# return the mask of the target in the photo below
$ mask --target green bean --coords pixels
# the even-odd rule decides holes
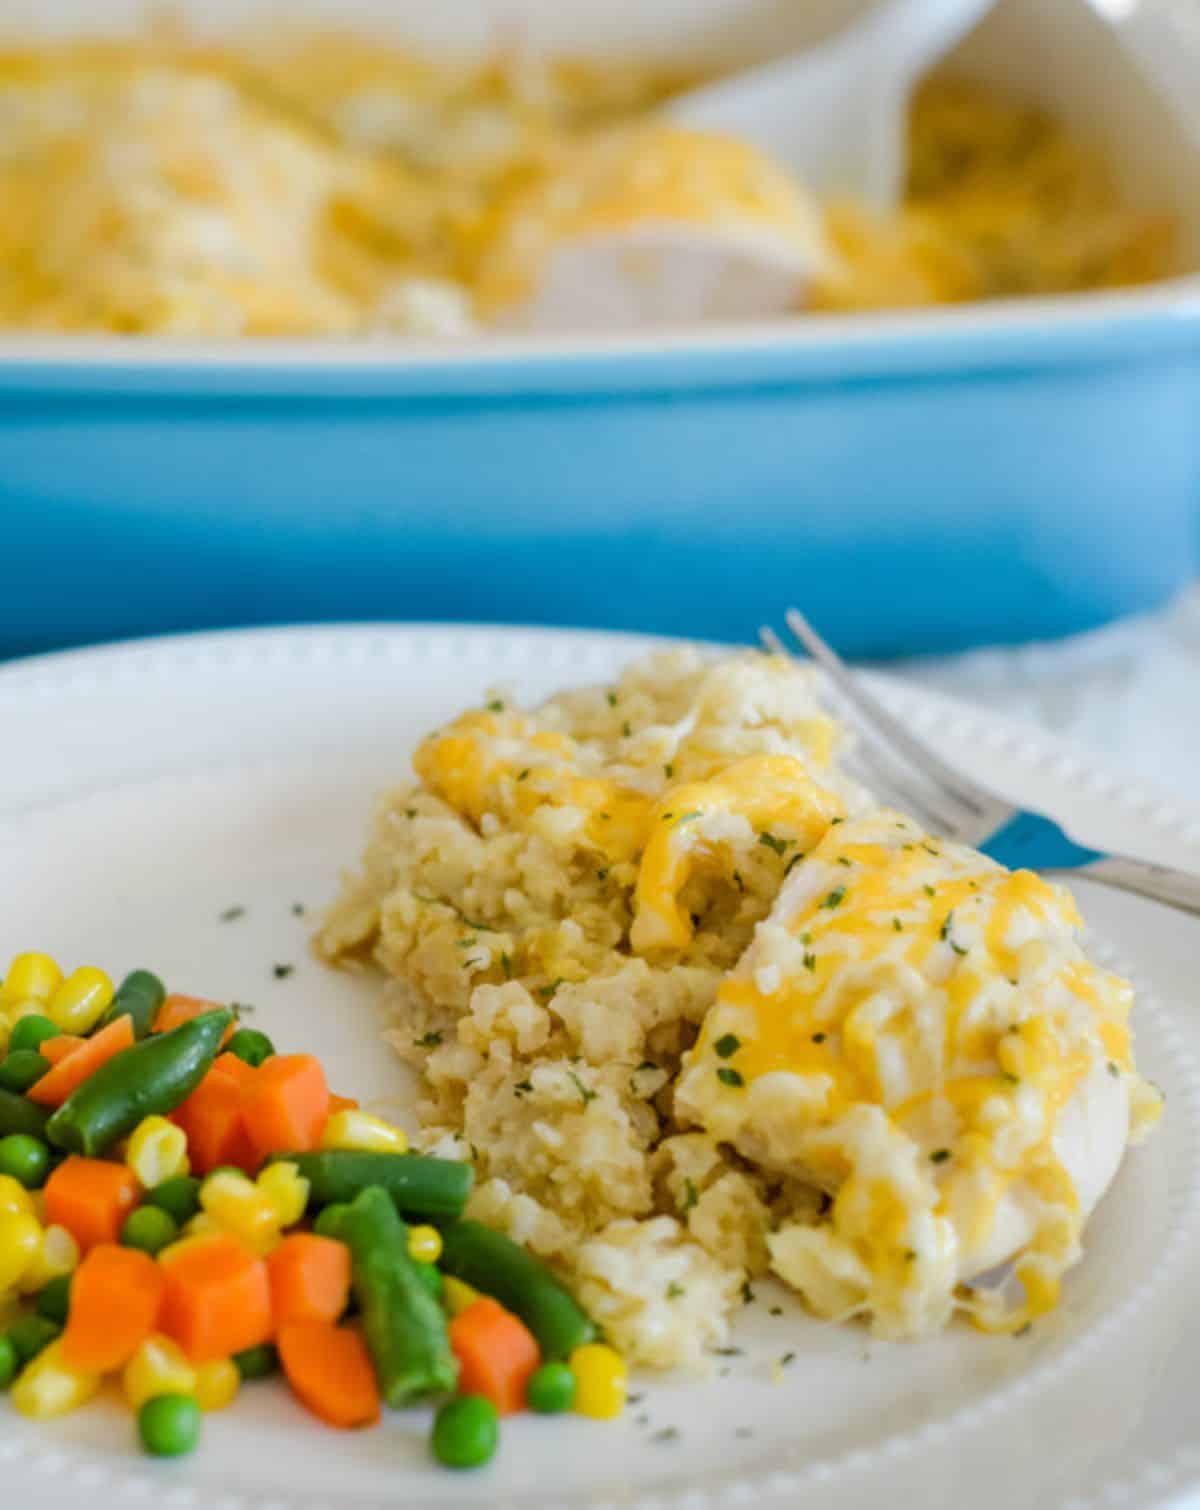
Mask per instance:
[[[546,1266],[503,1234],[474,1221],[463,1221],[448,1225],[443,1232],[443,1249],[440,1266],[445,1272],[491,1296],[519,1317],[533,1333],[546,1360],[567,1358],[574,1349],[597,1338],[596,1326]]]
[[[166,1033],[151,1036],[112,1057],[82,1083],[47,1122],[45,1132],[51,1143],[68,1152],[97,1157],[122,1137],[129,1135],[147,1115],[166,1115],[181,1104],[202,1079],[218,1053],[222,1037],[233,1016],[228,1010],[214,1010],[200,1015]]]
[[[154,1020],[166,994],[165,987],[159,978],[148,970],[138,969],[127,975],[116,992],[108,1009],[98,1026],[102,1027],[121,1016],[130,1016],[136,1040],[142,1039],[151,1032]]]
[[[317,1224],[318,1231],[345,1243],[351,1251],[353,1289],[361,1310],[364,1336],[374,1364],[382,1396],[392,1408],[455,1388],[458,1366],[450,1348],[444,1314],[407,1252],[408,1232],[387,1191],[379,1186],[363,1190],[350,1204],[328,1207]]]
[[[470,1164],[413,1154],[398,1154],[352,1150],[325,1150],[312,1152],[282,1153],[272,1157],[297,1164],[300,1174],[309,1181],[309,1205],[314,1208],[351,1201],[365,1189],[379,1187],[388,1192],[401,1214],[447,1219],[461,1215],[475,1176]]]
[[[22,1134],[45,1139],[49,1112],[24,1096],[8,1090],[0,1089],[0,1137],[12,1134]]]

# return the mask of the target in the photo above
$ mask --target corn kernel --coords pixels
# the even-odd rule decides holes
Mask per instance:
[[[408,1140],[403,1130],[381,1118],[357,1109],[338,1111],[329,1117],[320,1145],[326,1149],[351,1149],[361,1151],[403,1153],[408,1151]]]
[[[480,1292],[468,1284],[450,1275],[445,1275],[443,1279],[442,1298],[444,1307],[451,1317],[457,1316],[480,1297]]]
[[[203,1212],[221,1228],[233,1234],[257,1255],[263,1256],[279,1243],[280,1237],[280,1224],[273,1202],[245,1174],[223,1170],[210,1175],[201,1187],[200,1201]]]
[[[130,1408],[136,1412],[150,1399],[163,1394],[174,1393],[191,1394],[197,1386],[197,1372],[177,1343],[162,1334],[153,1334],[141,1344],[122,1372],[123,1393]]]
[[[599,1419],[610,1419],[620,1415],[625,1405],[627,1382],[626,1366],[621,1356],[605,1344],[589,1343],[574,1350],[569,1359],[569,1365],[576,1380],[576,1393],[574,1409],[577,1413]]]
[[[28,1191],[14,1178],[8,1175],[0,1175],[0,1216],[10,1212],[26,1215],[35,1215],[35,1205],[32,1192]]]
[[[36,1259],[42,1242],[42,1227],[31,1214],[11,1211],[0,1215],[0,1293],[15,1289]]]
[[[25,1368],[12,1388],[11,1396],[14,1407],[24,1416],[41,1420],[62,1415],[88,1402],[99,1390],[101,1376],[84,1373],[67,1366],[61,1355],[61,1340],[56,1340],[44,1349]]]
[[[75,970],[55,991],[48,1004],[47,1013],[62,1032],[85,1035],[94,1028],[111,1003],[114,992],[111,980],[103,971],[95,967],[85,966]]]
[[[167,1179],[190,1173],[186,1135],[182,1129],[161,1116],[154,1115],[144,1118],[131,1135],[124,1156],[124,1161],[136,1176],[144,1189],[151,1189]]]
[[[408,1254],[414,1260],[435,1265],[441,1257],[443,1246],[441,1235],[436,1228],[430,1225],[423,1224],[412,1227],[409,1231],[408,1242]]]
[[[0,991],[0,1000],[8,1004],[31,1000],[37,1003],[44,1003],[51,999],[63,981],[62,970],[48,954],[32,951],[19,954],[13,959]]]
[[[300,1174],[298,1166],[285,1160],[266,1166],[259,1174],[255,1183],[257,1189],[272,1207],[278,1225],[284,1229],[300,1221],[306,1209],[309,1193],[309,1180]]]
[[[227,1358],[210,1362],[196,1368],[193,1393],[201,1409],[206,1412],[220,1411],[230,1405],[237,1396],[240,1384],[240,1374],[233,1360]]]
[[[19,1282],[19,1288],[24,1293],[35,1293],[45,1287],[50,1281],[63,1275],[73,1273],[79,1262],[80,1253],[77,1241],[67,1229],[58,1225],[50,1225],[43,1228],[39,1245],[35,1257]]]

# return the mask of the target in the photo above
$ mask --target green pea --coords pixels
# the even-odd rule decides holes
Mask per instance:
[[[0,1335],[0,1390],[7,1390],[15,1379],[21,1366],[15,1346],[7,1335]]]
[[[160,1209],[170,1215],[180,1228],[200,1211],[199,1194],[201,1182],[198,1178],[188,1175],[180,1175],[165,1180],[147,1192],[144,1198],[144,1204]]]
[[[20,1049],[15,1051],[10,1050],[0,1067],[0,1087],[22,1094],[37,1082],[51,1067],[48,1061],[34,1049]]]
[[[28,1314],[17,1319],[8,1327],[7,1338],[15,1351],[21,1367],[25,1366],[40,1354],[42,1350],[60,1335],[62,1328],[57,1323],[35,1314]]]
[[[276,1049],[268,1036],[260,1031],[241,1027],[230,1038],[225,1047],[225,1051],[231,1053],[253,1067],[257,1067],[276,1054]]]
[[[42,1043],[51,1038],[60,1036],[61,1029],[48,1017],[41,1014],[31,1014],[18,1020],[12,1030],[9,1041],[9,1055],[24,1051],[38,1052]]]
[[[435,1417],[431,1440],[432,1453],[444,1466],[460,1469],[469,1469],[483,1466],[495,1455],[499,1438],[498,1414],[494,1405],[482,1396],[463,1395],[450,1400],[439,1409]]]
[[[278,1355],[275,1347],[270,1344],[262,1344],[242,1351],[233,1355],[233,1360],[243,1381],[257,1380],[270,1376],[278,1369]]]
[[[569,1366],[562,1362],[551,1362],[541,1366],[530,1376],[526,1389],[526,1397],[529,1408],[537,1413],[552,1414],[569,1411],[573,1407],[576,1391],[576,1379]]]
[[[28,1134],[14,1133],[0,1139],[0,1174],[11,1176],[27,1189],[39,1188],[48,1174],[50,1162],[50,1151],[44,1142]]]
[[[440,1270],[434,1264],[424,1261],[414,1260],[414,1266],[419,1276],[434,1297],[440,1301],[443,1289],[443,1277]]]
[[[145,1402],[138,1414],[138,1431],[144,1450],[151,1455],[163,1457],[183,1456],[194,1450],[198,1443],[201,1429],[201,1409],[193,1396],[180,1393],[169,1393],[156,1396]]]
[[[178,1237],[179,1227],[175,1220],[166,1210],[154,1205],[143,1205],[132,1211],[123,1224],[120,1235],[121,1244],[154,1256]]]
[[[36,1311],[38,1315],[60,1326],[65,1326],[68,1317],[72,1274],[62,1274],[47,1282],[39,1294],[36,1303]]]

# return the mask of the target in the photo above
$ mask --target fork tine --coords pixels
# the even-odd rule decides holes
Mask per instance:
[[[922,820],[930,829],[950,838],[957,837],[966,816],[961,811],[948,813],[938,802],[939,795],[948,802],[948,794],[941,794],[926,781],[913,782],[913,767],[896,756],[885,739],[871,724],[864,722],[856,729],[861,737],[855,748],[855,757],[864,770],[864,779],[878,798],[888,804],[908,811]],[[796,658],[770,626],[760,628],[760,639],[768,650],[789,660]]]
[[[821,638],[798,610],[789,607],[784,616],[790,630],[827,672],[845,698],[875,730],[906,756],[924,776],[932,780],[978,818],[984,818],[997,803],[990,793],[947,765],[937,754],[909,731],[874,696],[863,688],[833,649]]]

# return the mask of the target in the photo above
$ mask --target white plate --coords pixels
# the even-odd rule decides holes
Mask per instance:
[[[182,1464],[155,1464],[135,1454],[130,1417],[112,1400],[43,1427],[0,1411],[0,1460],[5,1504],[74,1506],[83,1494],[111,1507],[151,1503],[228,1510],[364,1510],[367,1506],[474,1504],[497,1506],[621,1505],[628,1510],[754,1505],[1115,1505],[1156,1503],[1200,1480],[1200,1449],[1193,1448],[1194,1358],[1200,1358],[1200,1096],[1192,1059],[1200,1042],[1195,1007],[1200,928],[1164,910],[1088,889],[1084,909],[1144,987],[1136,1018],[1140,1061],[1168,1092],[1167,1122],[1147,1147],[1132,1154],[1088,1232],[1087,1252],[1057,1316],[1022,1340],[986,1338],[963,1327],[922,1346],[873,1343],[859,1330],[818,1325],[764,1284],[737,1327],[738,1348],[709,1382],[637,1381],[638,1400],[619,1424],[521,1418],[506,1424],[498,1462],[470,1479],[429,1467],[426,1411],[393,1416],[376,1432],[337,1434],[312,1422],[275,1383],[249,1389],[233,1410],[206,1421],[203,1450]],[[645,642],[588,634],[462,629],[367,628],[273,631],[158,641],[0,667],[0,958],[29,946],[118,972],[145,963],[180,990],[255,1003],[258,1022],[285,1048],[315,1048],[339,1089],[402,1108],[411,1088],[403,1071],[379,1050],[370,984],[324,971],[305,949],[312,910],[332,897],[338,868],[357,859],[374,793],[403,776],[414,739],[495,682],[532,697],[569,682],[606,677]],[[891,689],[893,701],[987,780],[1057,812],[1089,839],[1200,867],[1200,823],[1048,742],[913,690]],[[771,1363],[795,1354],[774,1383]]]

